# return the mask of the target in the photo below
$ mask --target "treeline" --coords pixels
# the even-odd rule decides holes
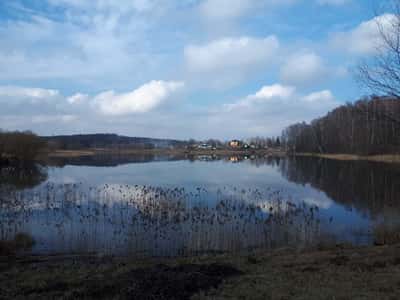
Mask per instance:
[[[28,131],[22,132],[17,131],[11,132],[0,131],[0,163],[3,164],[10,161],[21,161],[25,162],[32,161],[36,158],[40,150],[46,146],[46,143],[39,137],[33,133]]]
[[[313,120],[310,124],[304,123],[305,122],[292,125],[285,129],[282,134],[282,143],[288,152],[338,153],[367,155],[378,154],[387,154],[400,153],[400,100],[396,98],[371,96],[371,97],[362,99],[354,103],[341,106],[328,113],[326,116]]]
[[[167,148],[177,148],[185,146],[182,141],[167,139],[159,139],[136,137],[121,136],[116,134],[84,134],[80,135],[68,135],[60,136],[42,137],[47,143],[50,149],[73,150],[77,150],[95,148],[120,149],[144,149]]]
[[[258,148],[277,148],[281,147],[281,141],[279,137],[261,137],[257,136],[259,137],[253,137],[246,140],[247,143],[251,145],[255,145],[257,149]]]

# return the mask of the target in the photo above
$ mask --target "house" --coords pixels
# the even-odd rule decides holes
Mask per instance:
[[[232,148],[241,148],[242,144],[242,142],[238,140],[233,140],[229,142],[229,146]]]
[[[239,157],[237,156],[231,156],[230,158],[229,156],[229,161],[234,163],[239,162]]]
[[[198,147],[198,149],[207,150],[209,150],[213,148],[211,145],[204,143],[202,145],[201,143]]]

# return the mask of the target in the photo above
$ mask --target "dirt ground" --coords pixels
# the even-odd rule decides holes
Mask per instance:
[[[198,299],[350,299],[400,299],[400,245],[358,248],[339,246],[332,249],[307,252],[301,252],[290,249],[283,249],[268,253],[255,253],[251,255],[218,255],[176,259],[139,259],[102,256],[28,256],[22,257],[4,256],[0,257],[0,299]]]

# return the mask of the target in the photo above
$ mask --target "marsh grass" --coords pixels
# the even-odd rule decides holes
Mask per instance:
[[[7,299],[199,299],[325,299],[397,299],[400,292],[400,245],[380,247],[363,247],[317,251],[300,251],[288,248],[271,251],[254,251],[252,256],[232,254],[206,255],[187,258],[154,258],[140,259],[124,257],[72,256],[38,256],[19,258],[12,264],[0,260],[0,299]]]
[[[295,203],[285,197],[281,190],[264,189],[245,189],[237,187],[226,187],[213,191],[198,187],[188,191],[183,188],[164,188],[148,186],[109,184],[96,187],[88,187],[81,184],[53,184],[49,183],[33,190],[11,191],[6,194],[7,201],[1,203],[0,217],[4,220],[0,225],[0,238],[5,239],[13,238],[16,232],[23,231],[36,225],[35,232],[42,231],[48,235],[40,241],[40,246],[48,247],[51,251],[66,253],[90,253],[94,252],[146,256],[183,256],[200,255],[205,253],[238,252],[298,245],[302,247],[317,242],[320,230],[319,208],[301,203]]]
[[[310,153],[298,153],[295,155],[300,156],[305,156],[318,157],[322,158],[338,160],[347,161],[361,161],[361,160],[378,162],[393,163],[400,163],[400,155],[398,154],[390,154],[372,155],[368,155],[362,156],[364,155],[344,154],[330,154]]]
[[[18,253],[20,251],[26,251],[30,249],[34,246],[35,242],[33,238],[33,237],[26,233],[18,232],[12,240],[1,240],[0,243],[0,255],[14,255]]]
[[[382,223],[375,226],[373,231],[374,241],[375,245],[389,245],[400,244],[400,223],[394,224],[388,224]]]

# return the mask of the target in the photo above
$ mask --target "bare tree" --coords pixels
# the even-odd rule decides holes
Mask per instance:
[[[400,0],[389,1],[389,8],[393,13],[389,14],[385,14],[375,17],[375,21],[378,29],[378,36],[375,47],[376,51],[372,58],[363,60],[359,65],[356,71],[356,75],[359,82],[363,85],[368,88],[374,93],[394,97],[400,100]]]

